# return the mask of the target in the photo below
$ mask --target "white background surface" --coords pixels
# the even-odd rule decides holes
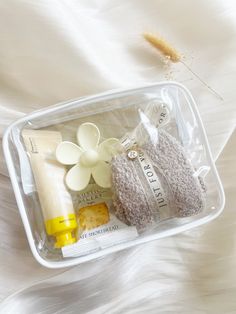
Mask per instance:
[[[0,1],[0,134],[10,122],[30,111],[69,99],[119,87],[130,87],[138,84],[162,80],[169,76],[189,87],[197,101],[215,159],[219,156],[217,164],[226,192],[226,208],[221,217],[210,224],[171,238],[154,242],[67,270],[47,270],[36,263],[30,252],[2,156],[0,166],[0,298],[5,300],[0,308],[0,313],[230,313],[236,313],[236,300],[235,266],[236,260],[235,244],[236,234],[235,221],[236,217],[235,186],[236,169],[235,162],[236,132],[230,137],[235,127],[236,115],[235,103],[236,33],[236,7],[234,1],[192,1],[188,0],[156,1],[102,1],[10,1]],[[159,32],[184,54],[186,63],[223,97],[223,102],[215,96],[180,64],[173,66],[171,70],[164,68],[155,51],[149,48],[140,36],[143,31]]]

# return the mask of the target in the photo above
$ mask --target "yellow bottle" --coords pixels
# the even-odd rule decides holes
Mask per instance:
[[[64,183],[64,178],[66,171],[65,167],[57,162],[53,157],[57,146],[62,140],[60,132],[35,130],[24,130],[22,134],[30,160],[35,182],[44,219],[46,231],[49,236],[55,237],[55,247],[59,248],[76,242],[75,231],[77,227],[76,217],[71,196]]]

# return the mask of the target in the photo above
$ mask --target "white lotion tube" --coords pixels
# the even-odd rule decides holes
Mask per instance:
[[[47,234],[56,238],[55,247],[59,248],[76,242],[74,234],[77,227],[76,217],[70,193],[68,191],[64,183],[64,177],[66,173],[65,167],[58,162],[54,157],[56,148],[62,141],[61,133],[56,131],[36,130],[27,130],[23,130],[22,135],[30,161],[39,198],[43,214]]]

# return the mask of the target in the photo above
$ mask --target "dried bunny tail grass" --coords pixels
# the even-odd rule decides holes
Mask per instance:
[[[169,58],[172,62],[179,62],[181,59],[181,57],[177,50],[170,45],[166,40],[158,36],[154,35],[150,33],[143,33],[143,36],[147,42],[149,42],[152,46],[160,51],[164,56]]]
[[[183,64],[187,69],[189,71],[204,85],[216,96],[221,100],[223,100],[223,97],[219,94],[211,87],[196,73],[182,60],[181,56],[175,48],[174,48],[167,42],[162,38],[153,34],[145,32],[143,35],[144,39],[161,53],[167,58],[171,61],[175,63],[179,62]]]

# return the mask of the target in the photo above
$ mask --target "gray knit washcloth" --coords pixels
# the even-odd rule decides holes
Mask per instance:
[[[150,142],[144,144],[141,148],[147,155],[150,159],[157,175],[166,193],[171,211],[169,217],[186,217],[195,215],[202,211],[204,207],[204,197],[201,185],[198,178],[194,177],[194,169],[188,160],[184,149],[176,139],[162,129],[159,129],[159,137],[158,144],[155,146]],[[128,159],[127,152],[115,156],[112,161],[112,184],[114,197],[113,202],[116,215],[122,221],[129,225],[134,225],[141,231],[154,222],[158,221],[158,209],[147,181],[140,166],[139,161]]]

